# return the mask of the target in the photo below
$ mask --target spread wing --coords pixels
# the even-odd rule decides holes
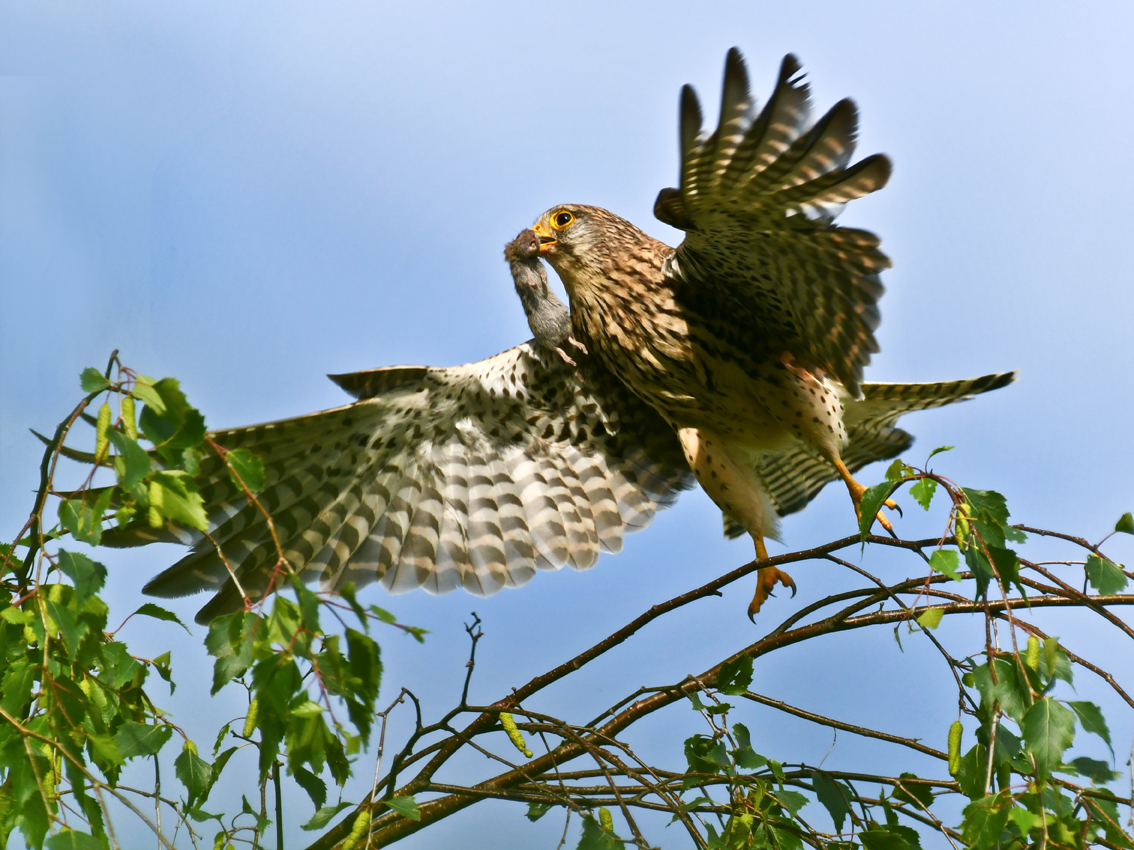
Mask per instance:
[[[852,473],[873,462],[892,458],[907,450],[913,444],[914,436],[896,426],[897,420],[906,413],[968,400],[977,395],[1004,387],[1014,381],[1016,372],[1009,372],[958,381],[908,384],[894,383],[864,383],[862,400],[848,402],[844,416],[848,437],[847,443],[840,453],[844,462]],[[833,466],[816,452],[800,445],[787,451],[768,453],[761,458],[757,469],[778,515],[783,516],[802,510],[826,484],[838,478]],[[731,538],[742,536],[745,529],[725,514],[725,535]]]
[[[618,552],[626,533],[643,527],[692,480],[675,434],[663,420],[594,365],[577,374],[554,355],[526,343],[487,360],[452,368],[399,367],[331,377],[360,401],[346,406],[289,420],[211,433],[212,439],[227,449],[245,448],[263,458],[267,484],[258,497],[270,516],[288,561],[307,580],[319,578],[325,588],[379,581],[394,594],[422,587],[435,594],[461,587],[480,596],[526,583],[538,569],[590,568],[601,551]],[[210,536],[219,545],[244,593],[254,599],[268,592],[277,553],[264,515],[233,485],[219,459],[202,463],[201,491],[210,519]],[[145,585],[146,593],[177,597],[209,588],[217,593],[197,616],[201,622],[241,606],[242,596],[214,544],[197,532],[173,527],[164,537],[192,544],[190,554]],[[156,539],[141,522],[103,538],[112,545],[137,545]]]
[[[785,56],[775,91],[763,110],[757,113],[741,52],[733,48],[727,56],[719,126],[711,134],[701,132],[702,114],[695,91],[688,85],[682,91],[680,189],[662,189],[655,205],[655,216],[687,233],[670,262],[670,273],[683,285],[677,288],[696,309],[746,315],[755,331],[780,342],[798,359],[831,372],[857,397],[864,367],[878,347],[873,334],[880,318],[876,304],[883,291],[878,274],[890,265],[873,233],[831,224],[845,203],[883,187],[892,169],[888,158],[877,154],[848,166],[855,147],[857,112],[852,100],[842,100],[809,129],[809,92],[796,57]]]

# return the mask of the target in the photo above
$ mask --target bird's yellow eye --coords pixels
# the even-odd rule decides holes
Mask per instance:
[[[567,211],[562,210],[552,215],[552,220],[553,226],[557,229],[561,229],[565,228],[573,222],[575,218],[574,215]]]

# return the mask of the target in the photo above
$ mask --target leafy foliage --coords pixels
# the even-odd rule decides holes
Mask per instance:
[[[247,805],[227,820],[203,810],[212,789],[238,747],[250,745],[259,752],[259,786],[275,779],[282,765],[319,808],[326,802],[325,772],[340,787],[351,774],[350,756],[369,740],[381,676],[378,645],[369,633],[370,621],[383,619],[333,595],[314,593],[292,577],[282,553],[277,569],[298,600],[275,596],[266,612],[262,604],[213,622],[205,646],[215,657],[214,689],[243,686],[262,709],[239,737],[226,725],[206,758],[146,689],[152,672],[175,688],[168,652],[135,656],[121,639],[107,631],[108,607],[100,596],[107,568],[84,553],[52,546],[63,537],[97,546],[108,523],[123,525],[140,520],[157,529],[169,522],[203,530],[208,525],[195,479],[202,453],[212,450],[225,459],[232,477],[254,493],[263,487],[263,464],[248,452],[227,452],[207,439],[203,416],[189,404],[176,379],[153,380],[120,366],[115,357],[105,374],[88,367],[80,378],[86,397],[48,443],[45,470],[62,454],[113,471],[113,485],[94,488],[92,474],[77,492],[57,493],[49,475],[38,497],[31,518],[14,543],[2,547],[4,581],[0,601],[0,846],[17,829],[31,848],[104,848],[110,840],[106,797],[127,800],[118,782],[127,763],[156,757],[176,738],[180,751],[173,763],[185,796],[174,807],[182,826],[215,819],[218,848],[238,839],[256,842],[271,822],[266,810]],[[106,397],[93,420],[95,451],[88,454],[64,447],[64,439],[101,395]],[[131,614],[184,625],[172,612],[148,602]],[[321,615],[332,607],[336,624],[348,616],[359,623],[341,634],[324,632]],[[51,496],[57,498],[59,523],[48,528],[45,509]]]
[[[140,376],[113,360],[107,370],[82,372],[83,400],[47,442],[44,480],[27,524],[0,552],[0,846],[16,831],[31,848],[103,848],[112,844],[107,800],[129,801],[120,779],[130,763],[164,756],[173,762],[179,799],[165,803],[197,842],[207,822],[214,846],[259,845],[283,813],[268,804],[270,786],[292,781],[308,795],[315,811],[302,829],[322,833],[312,846],[354,849],[396,840],[485,797],[516,799],[534,822],[557,810],[576,820],[579,849],[651,846],[639,828],[637,809],[662,810],[700,848],[919,850],[933,833],[976,850],[1103,846],[1132,850],[1126,797],[1106,786],[1117,779],[1110,726],[1100,707],[1072,693],[1074,670],[1087,664],[1024,617],[1049,603],[1097,611],[1116,601],[1129,603],[1127,570],[1086,540],[1013,525],[1007,501],[996,491],[965,488],[934,472],[895,459],[882,482],[865,491],[858,536],[788,558],[834,557],[829,553],[860,541],[914,551],[918,573],[893,584],[875,583],[819,601],[745,647],[720,648],[725,660],[697,676],[632,693],[595,721],[581,725],[525,708],[525,701],[676,607],[720,591],[721,578],[655,607],[609,638],[485,707],[466,703],[480,631],[466,625],[472,645],[462,702],[435,723],[425,724],[417,697],[403,689],[385,710],[376,709],[383,670],[372,623],[395,627],[421,640],[425,631],[399,624],[388,610],[362,607],[350,585],[337,594],[314,592],[294,575],[283,552],[277,552],[272,597],[212,621],[203,642],[213,661],[212,693],[239,688],[249,701],[246,715],[218,729],[212,747],[199,749],[154,697],[151,674],[176,687],[169,651],[147,645],[138,656],[108,626],[105,567],[70,541],[96,546],[111,526],[208,528],[196,478],[204,455],[222,458],[233,482],[253,501],[266,482],[260,458],[215,444],[176,380]],[[901,628],[939,649],[956,688],[957,719],[934,735],[945,750],[815,714],[756,692],[760,658],[781,648],[831,632],[880,625]],[[797,761],[789,741],[755,737],[740,715],[754,702],[837,730],[885,740],[941,761],[937,775],[851,773]],[[415,705],[416,726],[400,751],[380,762],[373,798],[350,804],[334,793],[353,775],[357,755],[384,734],[387,716],[408,701]],[[647,764],[622,737],[624,730],[665,706],[691,706],[697,733],[666,743],[680,770]],[[945,514],[940,539],[915,543],[868,536],[877,510],[906,487],[916,505]],[[435,782],[435,771],[471,746],[504,771],[471,789]],[[1028,560],[1024,546],[1047,534],[1084,553],[1059,577],[1046,562]],[[242,747],[255,756],[255,769],[239,774],[248,789],[236,806],[209,798]],[[942,640],[962,640],[941,624],[956,614],[984,617],[983,642],[946,652]],[[60,455],[92,464],[92,474],[73,492],[56,490],[52,472]],[[92,452],[64,446],[75,425],[85,420],[94,427]],[[184,625],[172,612],[148,602],[129,615]],[[1111,749],[1109,762],[1076,751],[1091,735]],[[1125,513],[1114,531],[1134,534],[1134,521]]]

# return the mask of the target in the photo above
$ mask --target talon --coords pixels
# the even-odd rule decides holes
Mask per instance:
[[[567,342],[581,351],[585,355],[589,355],[588,351],[584,344],[576,340],[572,337],[568,335]]]
[[[900,517],[904,518],[904,514],[900,506],[892,499],[887,499],[883,505],[889,509],[897,511]]]
[[[555,350],[567,364],[573,367],[577,365],[561,348],[557,347]]]
[[[754,617],[764,603],[773,593],[777,583],[792,590],[792,598],[796,595],[797,590],[796,585],[791,576],[775,567],[765,567],[757,571],[757,586],[752,600],[748,607],[748,617],[751,622],[755,623]]]

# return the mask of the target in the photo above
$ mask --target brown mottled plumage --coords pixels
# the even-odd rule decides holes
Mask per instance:
[[[675,250],[606,210],[570,203],[547,210],[532,229],[541,237],[541,252],[561,276],[570,298],[574,333],[634,393],[662,415],[677,432],[696,479],[715,502],[753,536],[758,557],[767,557],[762,538],[777,535],[778,513],[758,469],[766,457],[803,450],[823,458],[845,482],[857,509],[865,488],[854,480],[840,453],[847,442],[846,405],[860,396],[862,369],[877,346],[872,332],[878,323],[879,271],[890,265],[873,234],[832,224],[843,203],[883,187],[890,173],[889,160],[877,155],[850,166],[857,120],[854,104],[844,99],[809,130],[807,89],[794,56],[785,57],[775,92],[763,111],[756,112],[741,54],[735,48],[728,53],[719,126],[711,135],[701,133],[701,113],[694,91],[686,86],[681,102],[681,187],[661,191],[654,209],[658,217],[688,234]],[[791,583],[781,572],[765,569],[751,611],[756,611],[776,581]]]
[[[688,233],[674,251],[606,210],[576,204],[553,208],[530,230],[507,248],[514,281],[536,339],[485,360],[449,369],[407,365],[331,377],[358,401],[346,406],[292,419],[209,434],[221,447],[247,449],[263,458],[266,482],[259,501],[271,516],[286,558],[299,575],[330,588],[379,580],[390,592],[466,590],[484,595],[525,583],[540,569],[592,567],[601,551],[619,551],[625,533],[643,527],[696,476],[712,498],[758,542],[776,532],[778,516],[801,509],[829,481],[841,476],[856,493],[851,471],[907,449],[913,438],[894,423],[905,412],[947,404],[1008,384],[1011,373],[942,384],[863,384],[861,370],[876,347],[878,271],[889,264],[872,234],[831,224],[839,205],[882,186],[890,170],[886,159],[874,156],[848,168],[854,138],[855,108],[845,100],[807,131],[807,94],[793,57],[787,58],[769,106],[755,113],[739,53],[729,52],[720,127],[711,135],[700,134],[700,111],[690,88],[682,96],[682,186],[659,194],[656,215]],[[277,556],[268,525],[215,457],[202,460],[201,493],[210,521],[209,537],[172,523],[155,531],[142,519],[103,534],[108,545],[139,545],[158,539],[191,544],[190,552],[143,588],[157,597],[215,592],[197,618],[202,622],[267,593]],[[558,270],[570,295],[572,319],[549,288],[537,251]],[[560,346],[577,338],[591,352],[573,369]],[[763,570],[762,593],[781,575]]]

